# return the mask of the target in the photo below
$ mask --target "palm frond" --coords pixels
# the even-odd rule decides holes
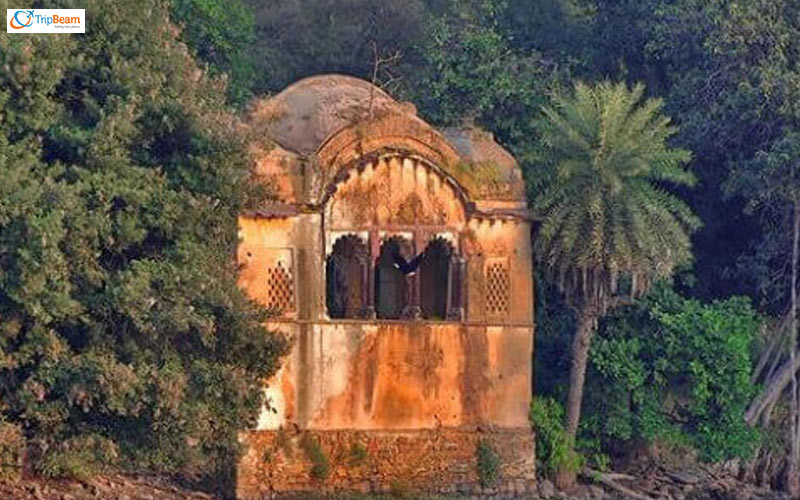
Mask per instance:
[[[621,83],[602,82],[596,85],[577,83],[573,93],[556,95],[537,124],[553,166],[552,176],[540,183],[543,191],[534,195],[533,206],[545,219],[537,238],[537,250],[539,259],[575,304],[588,302],[602,310],[609,305],[623,275],[629,276],[633,293],[643,293],[656,277],[669,275],[677,266],[691,258],[690,235],[701,223],[685,203],[664,188],[665,184],[692,186],[696,177],[684,167],[692,157],[688,151],[670,147],[668,141],[677,132],[669,118],[662,115],[663,101],[656,99],[643,100],[644,86],[637,85],[630,89]]]

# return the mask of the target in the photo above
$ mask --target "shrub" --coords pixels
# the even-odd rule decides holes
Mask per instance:
[[[350,464],[354,466],[358,466],[362,465],[366,463],[369,457],[367,450],[363,444],[357,441],[352,441],[349,452],[349,458]]]
[[[22,460],[25,443],[20,427],[17,425],[6,422],[0,418],[0,481],[18,481],[21,475]]]
[[[561,405],[553,398],[535,398],[531,406],[530,419],[535,429],[536,435],[536,457],[540,468],[544,470],[546,474],[551,475],[560,470],[578,470],[583,462],[583,458],[577,453],[573,449],[564,428],[564,411]]]
[[[476,449],[477,474],[481,485],[485,487],[493,486],[497,481],[499,477],[501,463],[500,459],[491,443],[485,439],[478,442]]]
[[[43,456],[36,462],[36,472],[45,477],[56,478],[67,477],[85,480],[101,472],[109,465],[116,461],[118,454],[117,448],[113,441],[97,435],[86,435],[69,439],[57,445],[52,449],[45,450]]]
[[[309,435],[303,436],[302,447],[307,457],[311,461],[312,467],[310,473],[311,477],[318,480],[324,480],[330,475],[330,462],[324,450],[317,440]]]
[[[694,447],[703,460],[714,462],[736,457],[749,458],[758,444],[759,434],[744,423],[743,413],[755,389],[750,383],[751,349],[760,321],[747,299],[736,297],[707,304],[681,297],[663,283],[638,305],[620,312],[602,324],[590,355],[591,371],[584,404],[586,411],[584,433],[600,440],[606,449],[615,452],[625,449],[635,439],[661,443],[667,448]]]

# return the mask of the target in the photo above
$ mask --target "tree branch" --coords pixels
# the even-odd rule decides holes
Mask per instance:
[[[588,468],[584,468],[581,474],[590,479],[600,483],[626,496],[635,500],[653,500],[651,497],[641,494],[614,481],[610,476],[599,471]]]

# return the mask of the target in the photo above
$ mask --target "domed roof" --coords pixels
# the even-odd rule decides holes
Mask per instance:
[[[524,196],[524,183],[521,171],[515,158],[507,150],[497,143],[491,133],[474,126],[446,127],[439,130],[470,168],[470,176],[478,185],[475,189],[485,197],[494,197],[493,195],[504,195],[504,197],[517,198]]]
[[[491,133],[473,126],[463,127],[446,127],[439,130],[455,148],[466,162],[478,164],[491,164],[505,172],[515,169],[517,165],[515,158],[504,148],[495,141]]]
[[[381,89],[364,80],[346,75],[330,74],[309,77],[296,82],[268,100],[262,102],[255,112],[257,118],[268,120],[266,127],[271,139],[284,148],[304,155],[313,154],[329,135],[368,117],[370,113],[374,116],[391,112],[414,115],[415,111],[411,105],[397,102]]]
[[[255,101],[250,123],[258,131],[257,135],[264,134],[283,150],[282,158],[294,155],[298,160],[302,157],[311,159],[329,182],[340,166],[355,158],[381,148],[412,151],[444,169],[460,183],[474,199],[524,201],[524,185],[519,167],[513,156],[493,139],[491,134],[475,127],[450,127],[438,130],[417,116],[414,104],[396,101],[388,94],[368,81],[345,75],[330,74],[309,77],[296,82],[272,97]],[[297,175],[292,166],[282,167],[286,162],[281,159],[278,170]],[[265,163],[275,163],[268,154]]]

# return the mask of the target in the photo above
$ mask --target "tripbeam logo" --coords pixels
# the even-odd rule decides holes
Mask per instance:
[[[7,9],[7,33],[85,33],[85,9]]]

